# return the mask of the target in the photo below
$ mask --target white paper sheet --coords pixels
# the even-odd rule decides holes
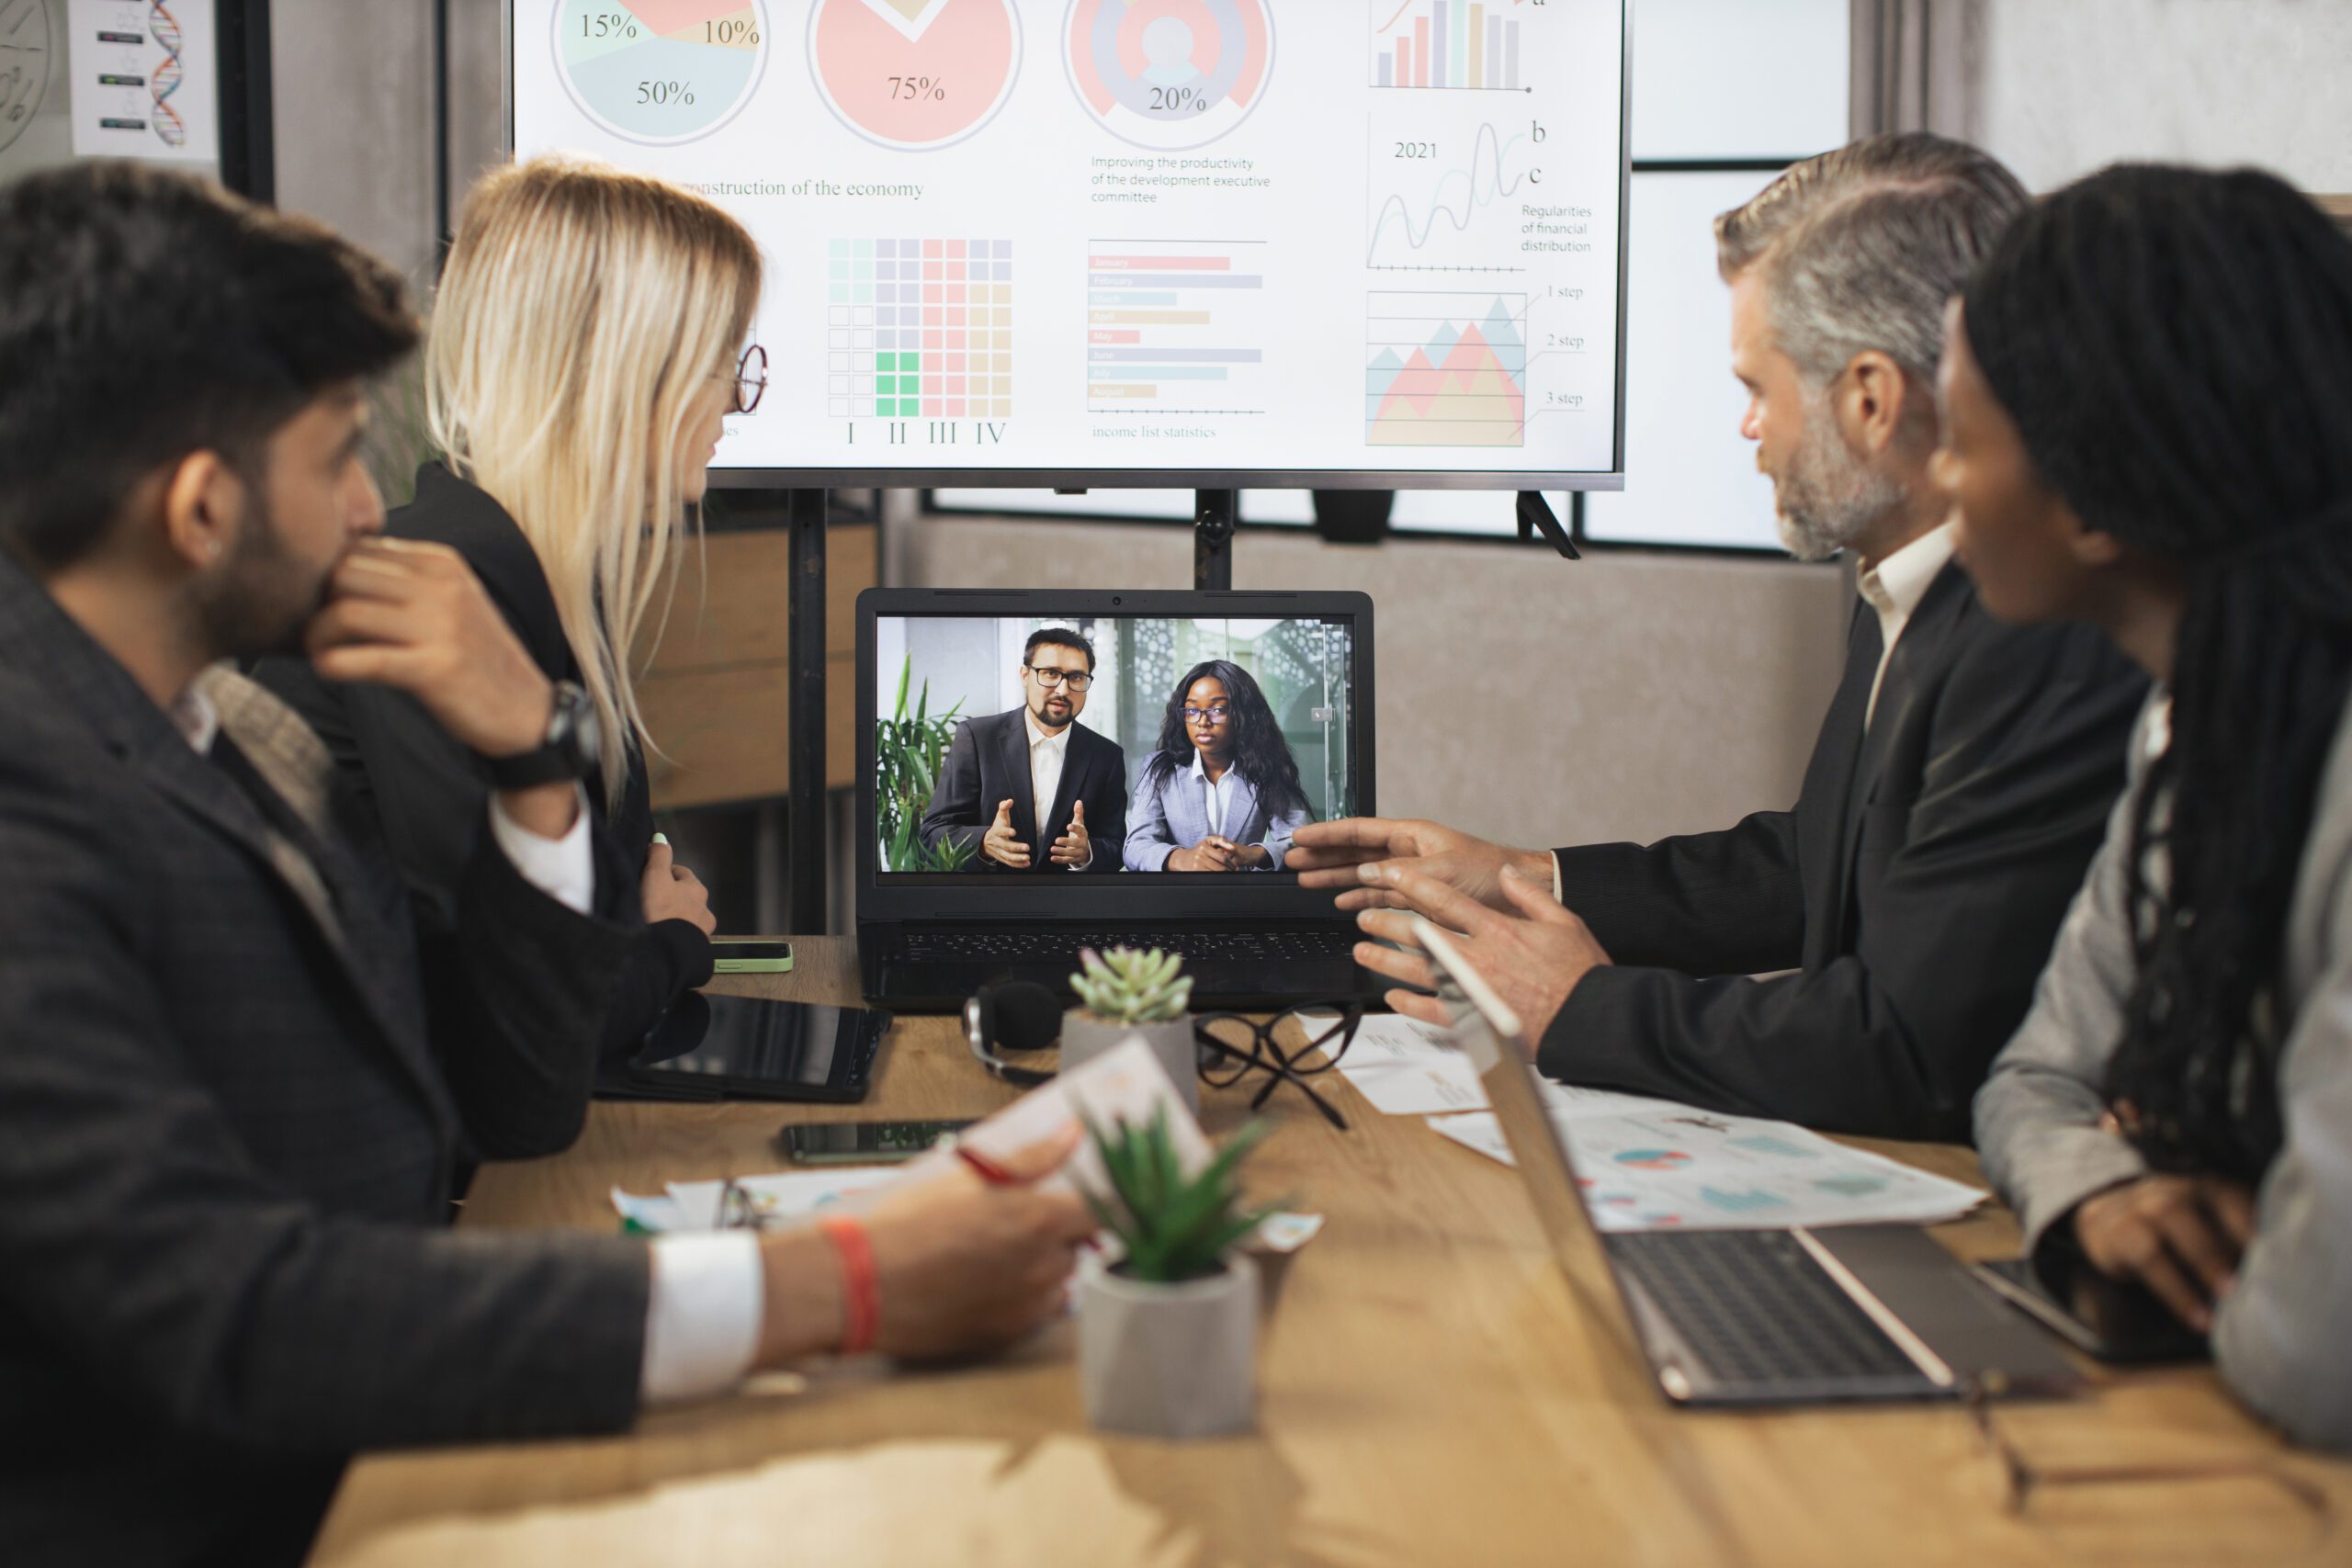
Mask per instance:
[[[1391,1013],[1365,1018],[1337,1070],[1378,1110],[1391,1115],[1434,1115],[1483,1109],[1488,1102],[1474,1065],[1440,1028]],[[1674,1102],[1542,1080],[1539,1089],[1555,1110],[1579,1115],[1679,1109]]]
[[[1773,1228],[1874,1223],[1933,1224],[1960,1216],[1985,1200],[1983,1191],[1822,1137],[1792,1123],[1671,1107],[1632,1114],[1567,1111],[1553,1108],[1554,1125],[1569,1143],[1589,1208],[1600,1230]],[[1492,1111],[1430,1117],[1429,1124],[1442,1134],[1507,1165],[1515,1163]]]
[[[775,1224],[796,1219],[888,1184],[903,1173],[899,1167],[830,1168],[764,1174],[739,1179],[737,1183],[764,1224]],[[725,1182],[718,1180],[668,1183],[680,1229],[705,1230],[718,1228]]]
[[[1165,1106],[1181,1169],[1196,1172],[1214,1156],[1209,1144],[1148,1046],[1137,1037],[1041,1087],[960,1135],[960,1142],[992,1159],[1006,1161],[1077,1123],[1080,1111],[1106,1132],[1120,1121],[1141,1126]],[[738,1179],[764,1222],[782,1224],[835,1204],[854,1205],[897,1181],[918,1178],[956,1157],[950,1148],[935,1148],[905,1166],[857,1167],[787,1171]],[[666,1197],[646,1198],[613,1189],[616,1211],[645,1231],[717,1229],[725,1181],[670,1182]],[[1280,1213],[1270,1217],[1250,1249],[1285,1253],[1302,1247],[1322,1228],[1322,1215]],[[1102,1192],[1106,1179],[1091,1141],[1082,1145],[1058,1180],[1076,1180]]]
[[[68,0],[70,96],[73,152],[77,155],[218,163],[220,154],[215,20],[211,0],[159,5],[148,0]]]

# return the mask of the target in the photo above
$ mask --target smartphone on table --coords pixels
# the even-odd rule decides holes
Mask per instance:
[[[791,942],[780,939],[713,937],[714,975],[766,974],[785,974],[792,971],[794,959]]]
[[[899,1121],[787,1125],[778,1133],[775,1143],[796,1163],[817,1165],[859,1165],[892,1163],[913,1159],[946,1137],[974,1124],[968,1120]]]

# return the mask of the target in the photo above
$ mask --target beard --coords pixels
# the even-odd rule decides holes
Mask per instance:
[[[1897,508],[1905,495],[1899,482],[1873,471],[1848,446],[1826,393],[1807,406],[1805,435],[1774,486],[1779,526],[1783,546],[1800,561],[1822,561],[1850,546],[1870,525]]]
[[[257,484],[247,491],[254,498],[243,527],[227,559],[199,592],[195,609],[202,634],[217,656],[243,660],[303,653],[303,636],[311,621],[323,606],[334,562],[323,569],[311,567],[288,547],[260,498]]]

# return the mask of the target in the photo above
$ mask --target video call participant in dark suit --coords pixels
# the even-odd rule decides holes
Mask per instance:
[[[1307,885],[1340,888],[1371,936],[1408,939],[1407,907],[1469,934],[1469,958],[1524,1017],[1548,1076],[1860,1134],[1964,1140],[1972,1097],[2018,1021],[2123,781],[2126,739],[2146,684],[2143,674],[2086,626],[2007,627],[1988,615],[1952,555],[1949,505],[1927,472],[1939,434],[1935,391],[1943,306],[2028,202],[2015,176],[1985,153],[1929,135],[1871,138],[1798,165],[1716,225],[1720,269],[1732,288],[1733,369],[1751,393],[1743,428],[1774,481],[1784,540],[1807,560],[1852,550],[1860,570],[1845,666],[1792,810],[1758,812],[1724,831],[1546,852],[1506,850],[1430,822],[1350,821],[1300,829],[1291,858]],[[1414,987],[1433,979],[1421,956],[1363,943],[1359,961]],[[1440,1017],[1430,998],[1393,991],[1391,1002],[1418,1017]]]
[[[649,744],[626,651],[664,611],[676,536],[702,495],[723,418],[751,397],[737,378],[762,271],[757,246],[738,223],[696,195],[662,181],[569,159],[541,158],[491,174],[469,194],[436,296],[424,364],[428,420],[446,458],[418,471],[414,501],[388,518],[387,536],[438,542],[457,550],[485,586],[548,681],[572,682],[586,694],[602,742],[602,765],[588,792],[593,830],[616,877],[639,886],[644,926],[632,942],[601,1043],[605,1057],[632,1055],[676,997],[711,978],[713,919],[703,886],[655,840],[645,758]],[[447,924],[492,783],[486,768],[405,694],[375,686],[327,687],[301,659],[266,660],[254,673],[310,721],[382,820],[388,845],[435,920]]]
[[[861,1218],[873,1264],[872,1314],[856,1313],[835,1242],[817,1229],[663,1238],[450,1232],[449,1179],[458,1147],[517,1158],[563,1147],[582,1125],[593,1040],[629,937],[606,917],[637,886],[596,877],[578,785],[569,776],[496,790],[446,940],[425,926],[320,740],[269,693],[214,664],[305,647],[328,680],[380,682],[413,694],[461,744],[507,768],[539,769],[555,706],[551,687],[453,551],[378,538],[383,509],[358,456],[367,427],[361,382],[406,353],[416,334],[395,273],[324,231],[180,176],[97,161],[29,177],[0,194],[0,1536],[17,1564],[298,1562],[349,1453],[363,1448],[617,1430],[648,1401],[727,1389],[746,1371],[837,1347],[854,1320],[888,1352],[931,1354],[1001,1346],[1059,1309],[1072,1249],[1093,1226],[1078,1200],[965,1179],[920,1185]]]
[[[927,847],[969,846],[974,852],[966,870],[1117,873],[1125,832],[1126,780],[1124,750],[1114,741],[1076,721],[1087,704],[1096,661],[1091,642],[1069,628],[1047,627],[1028,637],[1019,671],[1024,693],[1023,707],[966,721],[954,735],[919,830]]]

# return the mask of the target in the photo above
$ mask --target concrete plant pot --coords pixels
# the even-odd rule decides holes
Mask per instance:
[[[1134,1034],[1144,1038],[1166,1072],[1188,1110],[1197,1116],[1200,1109],[1198,1051],[1190,1017],[1162,1022],[1125,1023],[1107,1022],[1079,1008],[1065,1012],[1060,1041],[1060,1066],[1064,1072],[1074,1070],[1094,1057],[1107,1053]]]
[[[1102,1430],[1167,1438],[1192,1438],[1247,1431],[1255,1425],[1259,1280],[1254,1262],[1236,1253],[1217,1275],[1176,1284],[1146,1283],[1126,1278],[1091,1256],[1080,1265],[1078,1292],[1080,1366],[1085,1411],[1091,1425]]]

